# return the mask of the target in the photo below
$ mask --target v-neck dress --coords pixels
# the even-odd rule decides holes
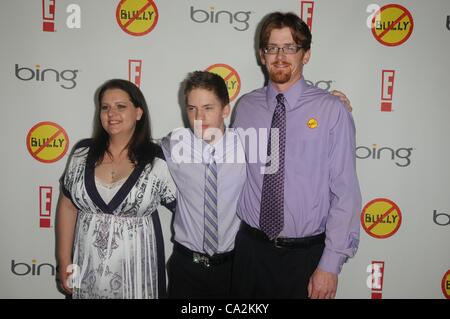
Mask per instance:
[[[73,259],[75,270],[72,276],[74,280],[73,298],[125,298],[160,298],[165,297],[166,286],[165,273],[164,244],[157,209],[160,203],[174,210],[176,189],[164,159],[157,157],[152,164],[136,167],[107,205],[96,188],[94,172],[95,166],[89,159],[89,151],[90,139],[79,143],[71,156],[62,179],[62,192],[72,200],[78,211],[74,240]]]

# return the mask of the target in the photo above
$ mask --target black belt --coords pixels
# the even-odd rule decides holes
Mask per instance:
[[[240,229],[244,232],[256,238],[265,242],[273,244],[273,246],[280,248],[301,248],[306,249],[318,244],[324,244],[325,240],[325,233],[320,234],[307,237],[297,238],[276,237],[275,239],[270,240],[264,232],[258,229],[254,228],[250,226],[244,222],[241,222]]]
[[[194,263],[202,264],[203,266],[208,267],[212,265],[219,265],[231,260],[234,254],[234,250],[226,253],[215,254],[212,256],[205,254],[193,251],[177,242],[174,242],[173,249],[182,254],[191,258]]]

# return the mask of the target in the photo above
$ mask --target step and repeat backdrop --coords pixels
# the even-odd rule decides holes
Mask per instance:
[[[134,82],[142,89],[150,106],[154,137],[160,138],[173,129],[183,126],[180,84],[190,70],[210,70],[226,79],[233,106],[241,95],[264,85],[264,76],[258,63],[255,40],[258,24],[267,13],[274,11],[291,11],[303,18],[311,28],[313,37],[311,62],[305,67],[304,76],[313,85],[326,90],[340,89],[351,99],[357,131],[357,166],[363,199],[360,215],[361,236],[358,254],[345,265],[339,279],[337,298],[449,298],[450,294],[450,124],[450,85],[450,0],[375,1],[371,0],[279,0],[275,1],[205,0],[18,0],[1,2],[0,35],[1,39],[0,62],[1,117],[0,216],[0,298],[65,298],[56,288],[55,233],[55,215],[59,190],[58,180],[63,171],[71,148],[79,140],[91,135],[94,111],[94,92],[106,79],[123,78]],[[167,259],[171,251],[170,233],[171,212],[161,209]]]

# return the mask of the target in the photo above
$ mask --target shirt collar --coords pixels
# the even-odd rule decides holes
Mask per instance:
[[[230,130],[225,127],[225,131],[221,138],[217,140],[214,144],[210,144],[206,142],[202,139],[197,137],[191,129],[187,128],[191,137],[193,143],[190,144],[191,148],[197,156],[200,156],[206,162],[211,162],[211,157],[212,149],[214,149],[214,158],[216,161],[223,156],[223,144],[229,140]],[[198,149],[194,149],[194,145],[198,145],[199,143],[202,147]],[[195,151],[199,151],[202,153],[198,153]]]
[[[211,161],[211,150],[213,146],[215,150],[214,158],[217,163],[226,163],[227,150],[238,150],[238,154],[232,156],[238,156],[239,163],[245,163],[245,155],[242,148],[239,148],[240,143],[237,135],[233,128],[225,128],[225,134],[213,145],[208,144],[201,139],[196,137],[190,128],[179,128],[174,130],[167,136],[163,140],[163,145],[166,140],[171,145],[167,147],[171,153],[174,149],[176,156],[172,156],[175,163],[192,163],[190,162],[199,163],[207,163]],[[187,147],[191,151],[181,152],[180,154],[180,147]],[[174,147],[178,144],[177,148]]]
[[[297,102],[302,94],[306,91],[308,86],[302,75],[302,78],[296,82],[285,92],[283,94],[287,102],[285,106],[286,107],[286,111],[290,111],[298,108]],[[275,109],[277,102],[276,97],[279,93],[272,82],[270,80],[267,86],[266,96],[268,109],[272,111]]]

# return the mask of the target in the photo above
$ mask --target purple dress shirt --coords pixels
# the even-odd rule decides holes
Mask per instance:
[[[303,78],[283,93],[286,99],[286,138],[285,161],[284,206],[284,227],[279,237],[299,238],[326,232],[325,248],[318,267],[325,271],[339,274],[344,262],[355,254],[359,244],[359,216],[361,208],[361,196],[356,171],[355,140],[355,128],[353,118],[339,99],[325,91],[308,85]],[[250,226],[259,229],[259,223],[263,175],[266,159],[267,140],[278,92],[270,81],[268,86],[251,92],[242,97],[236,110],[236,116],[234,124],[244,146],[247,163],[247,179],[238,202],[237,211],[239,217]]]
[[[208,144],[194,136],[191,130],[187,128],[181,128],[174,131],[163,139],[161,144],[170,173],[177,187],[177,205],[173,223],[174,233],[174,240],[192,250],[198,252],[205,253],[203,244],[204,238],[204,201],[206,164],[211,161],[211,146],[215,148],[214,158],[217,166],[217,185],[218,241],[218,253],[228,252],[234,249],[235,237],[240,225],[240,220],[236,214],[238,200],[246,178],[246,168],[244,152],[239,139],[233,129],[226,129],[224,136],[214,144]]]

